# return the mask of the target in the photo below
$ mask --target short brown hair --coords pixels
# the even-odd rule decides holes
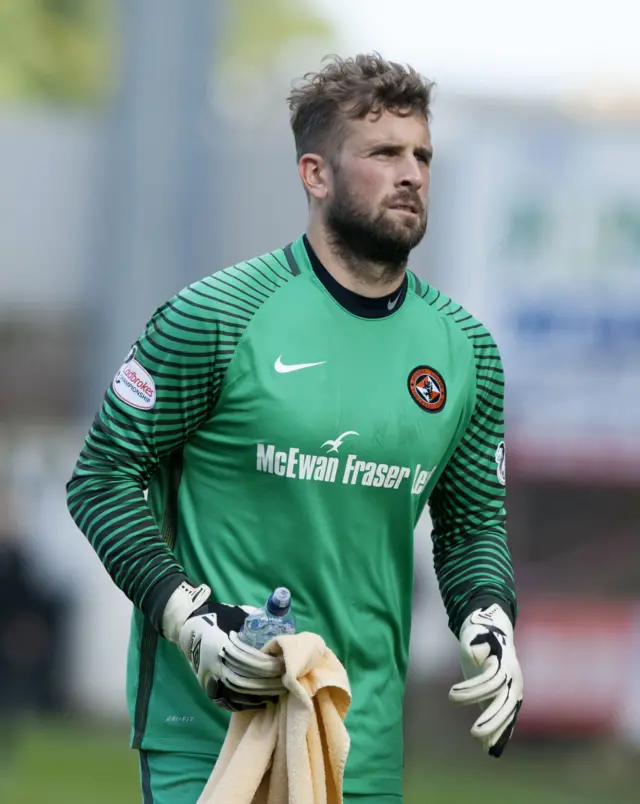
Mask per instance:
[[[411,67],[385,60],[376,52],[345,59],[333,55],[322,70],[305,74],[303,84],[293,89],[288,98],[291,126],[295,140],[297,160],[305,153],[316,153],[331,159],[339,152],[345,133],[345,125],[348,120],[362,119],[371,114],[378,115],[388,110],[402,115],[415,114],[430,120],[430,104],[434,83],[427,80]]]

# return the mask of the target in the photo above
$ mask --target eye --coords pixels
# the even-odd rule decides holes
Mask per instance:
[[[397,152],[394,148],[390,147],[383,147],[375,151],[375,155],[379,155],[387,157],[391,157],[396,156]]]

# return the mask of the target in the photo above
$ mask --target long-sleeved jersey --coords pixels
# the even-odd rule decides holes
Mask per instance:
[[[402,785],[402,710],[411,628],[414,526],[428,501],[432,518],[435,567],[452,631],[457,634],[464,617],[475,607],[498,601],[514,619],[516,608],[512,566],[505,536],[503,410],[503,373],[496,344],[483,325],[450,299],[408,272],[400,291],[384,299],[367,300],[341,287],[319,262],[303,236],[285,248],[223,270],[185,288],[155,312],[108,389],[68,485],[68,508],[115,582],[135,604],[129,653],[128,694],[134,747],[218,754],[230,717],[207,699],[179,649],[159,635],[164,604],[182,580],[210,585],[218,601],[260,606],[276,585],[290,588],[298,629],[319,633],[345,666],[354,696],[347,720],[352,745],[345,776],[345,793],[399,793]]]

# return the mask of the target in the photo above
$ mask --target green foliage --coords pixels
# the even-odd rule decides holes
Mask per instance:
[[[118,6],[117,0],[0,0],[0,101],[18,101],[75,104],[92,103],[103,98],[111,80],[117,60],[109,24]],[[333,27],[305,0],[227,0],[229,27],[219,39],[215,69],[242,80],[264,75],[277,68],[283,54],[293,48],[307,47],[315,42],[329,49],[333,40]]]
[[[105,89],[108,76],[107,12],[112,4],[107,0],[0,0],[0,100],[55,102],[76,104],[94,101]]]

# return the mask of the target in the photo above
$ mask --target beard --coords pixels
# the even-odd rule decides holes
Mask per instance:
[[[355,270],[360,267],[358,273],[362,273],[363,263],[376,264],[382,269],[376,278],[393,278],[406,267],[410,253],[423,239],[427,226],[427,211],[418,194],[409,190],[385,201],[379,212],[372,211],[350,189],[337,174],[334,195],[326,207],[325,224],[331,247]],[[417,207],[418,214],[414,216],[394,216],[389,205],[405,202]]]

